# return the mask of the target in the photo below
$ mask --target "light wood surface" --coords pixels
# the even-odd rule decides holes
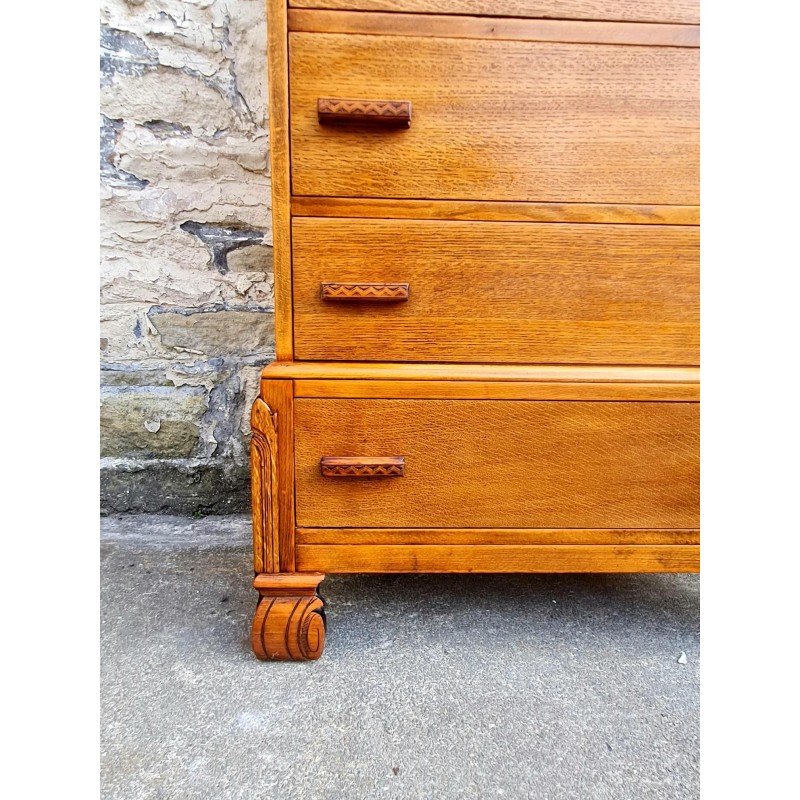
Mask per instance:
[[[267,0],[277,362],[265,368],[251,418],[255,587],[260,594],[252,629],[252,649],[261,660],[319,659],[326,640],[323,602],[316,592],[325,572],[691,572],[699,570],[698,169],[699,9],[697,0]]]
[[[276,353],[277,359],[289,359],[293,358],[292,313],[290,207],[291,184],[290,171],[288,53],[287,28],[287,10],[285,0],[266,0],[268,45],[270,153],[272,200],[274,297]]]
[[[699,22],[699,0],[289,0],[289,6],[295,8],[308,8],[395,12],[409,12],[429,14],[451,14],[566,19],[619,20],[695,24]]]
[[[469,199],[513,201],[688,205],[698,204],[698,50],[690,49],[428,38],[294,33],[290,34],[293,191],[298,195],[398,198]],[[335,95],[404,97],[414,104],[414,124],[406,131],[372,131],[336,129],[319,125],[316,110],[317,97]]]
[[[622,383],[645,383],[690,384],[699,382],[700,370],[695,367],[567,366],[553,365],[446,364],[327,362],[273,362],[265,367],[261,374],[265,382],[274,379],[318,380],[421,381],[485,381],[487,391],[492,391],[490,384],[497,382]]]
[[[698,483],[699,416],[697,403],[626,403],[498,401],[492,400],[351,400],[295,398],[296,515],[298,527],[456,527],[698,528]],[[405,456],[405,477],[400,480],[329,481],[319,475],[319,460],[323,455],[364,456],[388,453]]]
[[[628,545],[655,544],[689,545],[699,544],[699,530],[655,529],[508,529],[474,528],[453,529],[445,528],[398,528],[392,529],[370,528],[298,528],[296,532],[296,544],[359,545],[363,544],[380,545],[499,545],[568,544],[624,544]]]
[[[568,21],[429,15],[386,13],[367,13],[294,9],[288,12],[289,32],[308,32],[502,40],[561,43],[699,47],[699,26],[682,25],[594,21]]]
[[[560,573],[581,572],[585,573],[664,572],[699,572],[699,546],[687,545],[551,545],[503,545],[475,546],[453,545],[298,545],[297,560],[302,569],[324,569],[331,573]]]
[[[385,399],[397,398],[420,399],[497,399],[520,400],[563,400],[693,402],[699,401],[700,388],[698,383],[574,383],[560,382],[407,381],[354,380],[301,380],[295,382],[295,397]]]
[[[293,220],[295,352],[297,359],[402,361],[612,364],[699,364],[699,235],[697,227],[324,219],[301,218]],[[409,285],[409,301],[375,308],[362,303],[332,304],[320,298],[320,284],[328,281],[387,284],[401,282]]]
[[[698,225],[700,220],[699,206],[600,204],[572,203],[557,203],[433,200],[390,200],[370,198],[294,197],[291,202],[292,214],[296,216],[427,219],[478,221],[603,223],[677,225]]]

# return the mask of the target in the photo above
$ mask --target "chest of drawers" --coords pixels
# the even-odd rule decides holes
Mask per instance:
[[[265,659],[317,659],[324,647],[325,617],[317,589],[326,572],[687,572],[699,569],[698,15],[695,0],[268,0],[268,16],[277,360],[265,368],[251,418],[255,585],[260,595],[251,634],[255,655]]]

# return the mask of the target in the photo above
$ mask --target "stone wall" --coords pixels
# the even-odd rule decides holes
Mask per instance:
[[[101,0],[101,105],[100,128],[101,217],[101,498],[104,512],[161,511],[202,514],[245,510],[248,504],[249,407],[256,393],[260,368],[274,357],[273,301],[265,17],[264,0]]]

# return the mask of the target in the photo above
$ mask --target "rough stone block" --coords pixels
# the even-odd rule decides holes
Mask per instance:
[[[152,309],[147,316],[158,333],[163,346],[174,350],[211,356],[226,354],[231,355],[248,355],[263,354],[265,362],[273,357],[275,345],[274,328],[274,314],[270,311],[258,309],[245,309],[229,310],[223,309],[191,310]]]
[[[208,393],[201,387],[120,387],[101,391],[101,456],[106,457],[174,458],[192,456],[198,449],[203,414],[208,410]]]
[[[101,493],[101,511],[106,514],[123,513],[223,514],[248,512],[250,507],[249,464],[236,464],[229,460],[219,461],[177,461],[157,460],[106,464],[101,467],[100,485]]]

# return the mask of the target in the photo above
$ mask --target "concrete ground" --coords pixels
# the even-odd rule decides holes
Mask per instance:
[[[250,588],[249,519],[242,517],[183,518],[132,516],[102,520],[102,796],[110,800],[267,798],[271,800],[521,798],[540,800],[640,800],[699,797],[699,580],[694,575],[400,576],[330,576],[322,585],[328,620],[327,648],[318,663],[258,663],[247,642],[256,593]]]

